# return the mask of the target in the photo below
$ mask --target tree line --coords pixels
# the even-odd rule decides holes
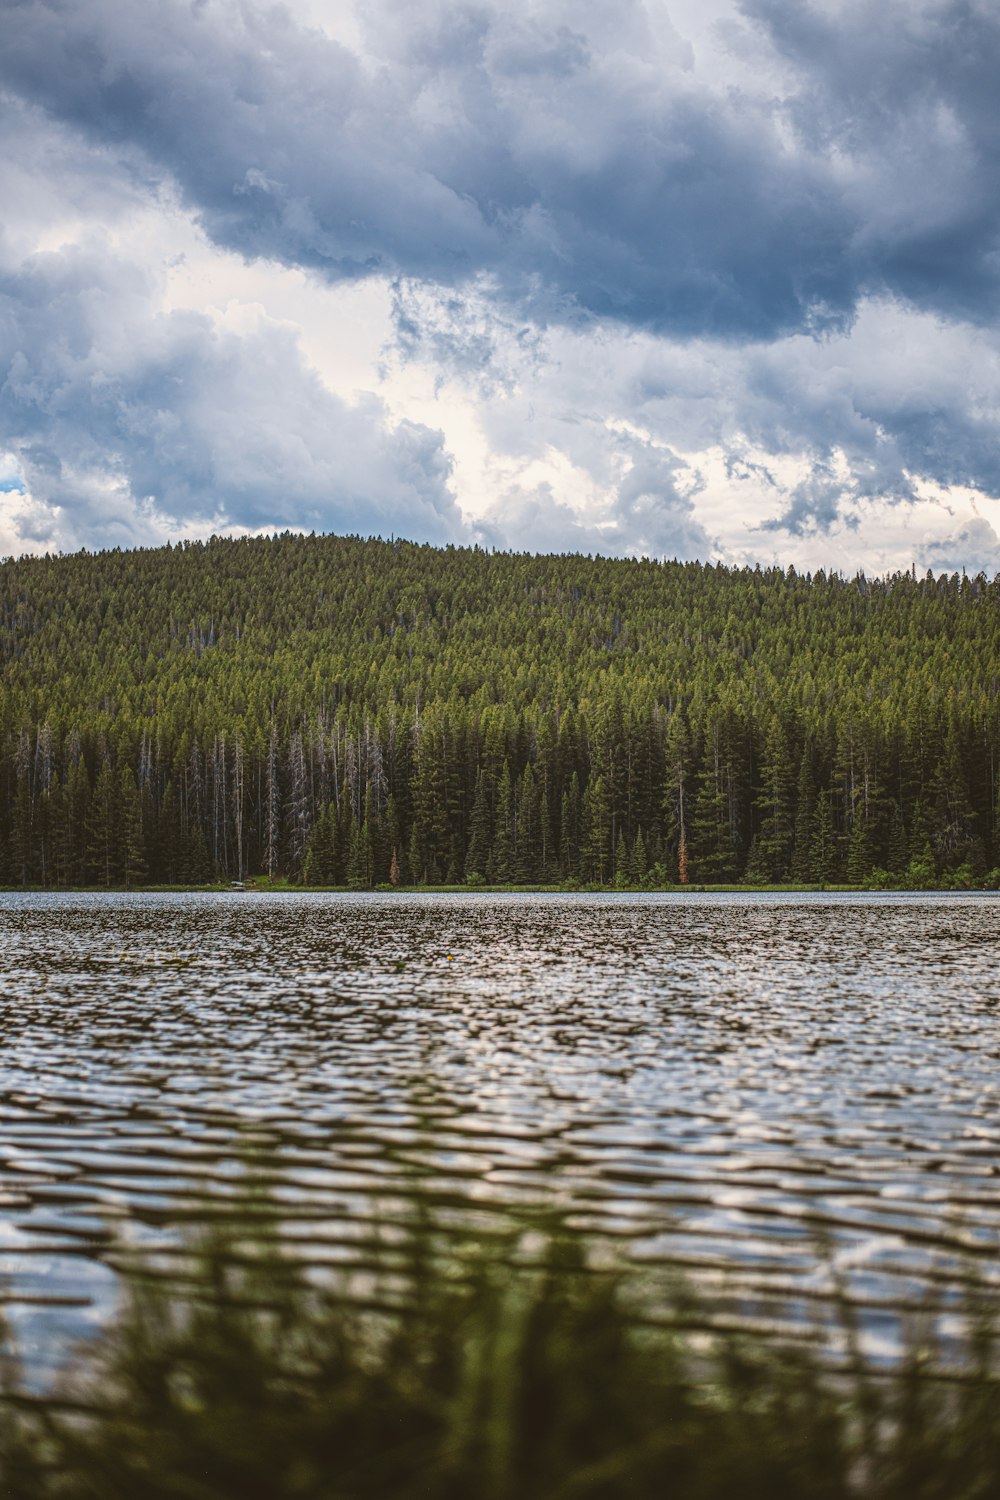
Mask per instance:
[[[319,885],[515,882],[634,885],[737,882],[997,884],[1000,861],[1000,579],[904,574],[882,579],[573,555],[540,557],[349,538],[285,535],[133,551],[10,560],[0,564],[0,882],[22,887],[204,882],[261,873]]]

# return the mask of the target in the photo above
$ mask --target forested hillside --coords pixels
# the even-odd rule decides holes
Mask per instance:
[[[5,562],[0,567],[0,877],[12,886],[189,882],[263,871],[322,884],[485,880],[606,882],[861,881],[977,883],[1000,863],[997,805],[1000,740],[1000,580],[902,575],[879,581],[686,564],[509,555],[353,539],[289,536]]]

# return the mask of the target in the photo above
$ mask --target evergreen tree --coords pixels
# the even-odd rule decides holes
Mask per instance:
[[[492,838],[492,824],[487,782],[480,769],[476,774],[475,790],[469,828],[469,840],[465,863],[465,875],[467,879],[476,876],[483,879],[490,866],[490,853]]]
[[[783,881],[790,875],[795,830],[794,797],[795,789],[794,764],[790,733],[777,714],[768,725],[761,765],[761,788],[756,801],[759,821],[753,856],[754,871],[765,881]]]
[[[690,802],[688,780],[691,755],[690,734],[682,712],[678,709],[672,713],[668,722],[664,754],[666,771],[663,803],[666,842],[671,855],[672,872],[682,885],[688,882],[688,822]]]
[[[581,813],[581,799],[578,774],[574,769],[562,797],[559,832],[559,867],[564,878],[579,878],[581,863],[581,842],[580,835]]]
[[[847,871],[848,882],[852,884],[865,884],[870,877],[874,862],[871,837],[863,809],[859,807],[855,815],[848,842]]]
[[[901,874],[906,868],[909,862],[909,846],[905,828],[898,803],[892,802],[887,857],[887,869],[894,874]]]
[[[649,870],[649,863],[647,851],[641,827],[637,831],[631,854],[631,866],[629,871],[630,883],[636,886],[640,886],[646,883]]]
[[[514,877],[516,853],[516,836],[513,788],[509,761],[505,759],[498,784],[494,845],[488,872],[491,880],[502,883],[511,881]]]
[[[104,760],[101,766],[90,803],[87,833],[87,869],[90,880],[99,886],[110,887],[118,883],[120,876],[120,851],[117,792],[114,775],[109,760]]]
[[[814,765],[814,751],[806,744],[801,754],[796,794],[796,806],[792,876],[795,881],[802,883],[811,882],[814,878],[815,862],[813,844],[816,815],[816,795]]]
[[[34,873],[34,863],[32,855],[33,813],[33,801],[29,770],[25,762],[18,770],[13,808],[12,827],[7,864],[9,876],[15,884],[25,887],[32,881]]]
[[[639,832],[657,880],[806,879],[867,878],[875,865],[899,879],[966,884],[1000,859],[997,786],[1000,773],[1000,580],[884,578],[880,580],[604,558],[535,558],[327,537],[218,539],[181,548],[0,562],[0,878],[17,885],[135,882],[143,865],[154,884],[265,871],[302,878],[317,822],[334,803],[332,881],[409,881],[489,877],[600,881],[635,878]]]
[[[817,884],[825,885],[836,882],[839,872],[839,855],[832,808],[832,794],[829,788],[821,788],[817,794],[812,824],[810,870],[810,879]]]
[[[539,878],[543,854],[541,798],[530,763],[525,768],[520,781],[517,799],[517,820],[515,846],[515,880],[524,883],[533,882]]]
[[[176,884],[180,878],[180,833],[177,806],[172,782],[168,782],[161,801],[156,820],[156,863],[161,883]],[[227,874],[224,868],[217,868],[216,874]],[[95,803],[97,800],[97,792],[95,788]]]
[[[615,851],[615,856],[613,878],[616,888],[625,889],[630,883],[630,864],[629,853],[625,839],[624,830],[620,828]]]
[[[585,880],[594,883],[603,883],[609,875],[611,867],[611,844],[612,810],[603,776],[598,775],[589,780],[584,791],[581,820],[581,864]]]
[[[134,776],[128,767],[123,766],[119,773],[117,793],[117,807],[120,824],[121,873],[126,887],[143,884],[147,874],[141,800]]]
[[[308,841],[303,870],[303,882],[307,885],[327,886],[337,884],[338,862],[338,837],[337,814],[335,804],[330,801],[322,811],[314,824]]]

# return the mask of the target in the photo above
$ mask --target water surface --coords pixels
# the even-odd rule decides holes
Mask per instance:
[[[227,1211],[248,1163],[281,1201],[288,1240],[309,1267],[364,1266],[366,1236],[418,1198],[486,1229],[528,1205],[558,1201],[577,1223],[643,1263],[681,1267],[707,1287],[725,1274],[733,1316],[827,1295],[830,1265],[865,1308],[869,1334],[890,1339],[901,1308],[935,1278],[956,1281],[969,1256],[989,1275],[1000,1244],[1000,900],[981,896],[707,896],[280,895],[0,895],[0,1290],[33,1368],[43,1369],[114,1304],[116,1241],[155,1245],[168,1269],[183,1230]]]

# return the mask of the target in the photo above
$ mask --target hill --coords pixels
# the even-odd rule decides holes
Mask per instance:
[[[10,560],[0,564],[0,879],[15,886],[194,881],[264,870],[318,883],[520,880],[626,881],[867,880],[882,869],[901,881],[971,883],[1000,862],[996,799],[1000,758],[1000,579],[899,575],[879,580],[670,562],[502,554],[350,538],[285,535],[133,551]]]

